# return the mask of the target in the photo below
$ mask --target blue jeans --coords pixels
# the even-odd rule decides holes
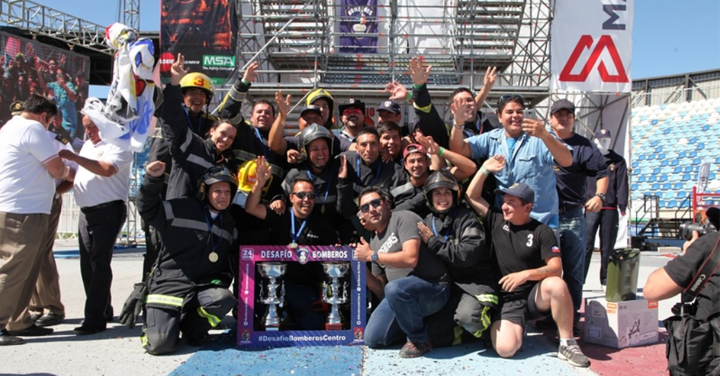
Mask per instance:
[[[415,276],[410,276],[391,281],[384,287],[385,297],[372,314],[366,326],[365,333],[365,344],[371,348],[377,348],[403,342],[404,338],[414,343],[426,342],[428,338],[424,318],[442,309],[450,297],[450,288],[440,284],[427,281]]]
[[[585,253],[587,232],[586,229],[586,222],[583,207],[569,210],[560,214],[559,228],[563,270],[563,277],[568,287],[573,303],[575,321],[579,320],[579,310],[582,303],[582,293],[585,271]]]

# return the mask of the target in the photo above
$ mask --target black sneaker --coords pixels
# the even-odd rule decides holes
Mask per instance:
[[[76,335],[89,335],[98,333],[102,332],[106,330],[106,326],[87,326],[83,324],[79,327],[74,328],[73,331]]]
[[[431,345],[428,341],[416,344],[410,341],[408,341],[402,348],[399,353],[400,358],[414,358],[419,357],[431,350]]]
[[[590,363],[589,359],[583,354],[578,344],[574,339],[569,339],[571,340],[567,340],[567,344],[563,346],[563,342],[561,339],[558,351],[558,359],[565,360],[572,365],[576,367],[589,367]]]
[[[8,334],[12,336],[44,336],[49,335],[53,333],[53,329],[49,328],[42,328],[34,324],[27,328],[19,330],[11,331],[7,331]]]

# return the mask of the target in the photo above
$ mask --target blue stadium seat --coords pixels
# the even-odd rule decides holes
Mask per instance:
[[[710,180],[715,180],[716,178],[716,173],[714,172],[710,172],[708,178]]]
[[[651,121],[651,125],[656,125],[658,124],[658,120],[656,119],[652,119]],[[719,113],[720,111],[720,110],[718,111]]]
[[[659,190],[661,186],[659,183],[654,183],[653,185],[652,183],[651,189],[654,190]]]
[[[677,201],[675,200],[671,200],[667,201],[666,207],[671,208],[675,208],[679,206]]]
[[[692,162],[694,165],[699,166],[702,162],[701,158],[694,158]]]
[[[637,161],[633,161],[631,165],[633,169],[637,168],[639,166],[639,162]]]
[[[661,153],[663,151],[663,147],[661,146],[657,146],[654,151],[656,153]]]
[[[671,163],[667,160],[669,159],[663,159],[662,161],[661,159],[660,166],[662,167],[669,166],[669,163]]]
[[[696,150],[703,150],[705,147],[705,143],[701,142],[700,141],[697,145]]]
[[[710,129],[710,125],[707,124],[703,125],[702,130],[702,131],[706,131]]]
[[[715,164],[720,164],[720,157],[717,157],[715,160]]]
[[[655,175],[659,174],[661,173],[661,169],[659,167],[655,167],[657,168],[654,168],[652,174]]]
[[[686,157],[687,154],[686,151],[682,151],[678,154],[678,158],[682,158]]]
[[[688,181],[692,179],[691,174],[687,173],[683,174],[682,180],[684,181]]]
[[[682,191],[677,191],[676,194],[675,198],[679,199],[683,199],[687,196],[686,192]],[[677,184],[676,185],[677,187]]]
[[[675,194],[671,191],[665,191],[663,194],[662,198],[670,199],[675,198]]]
[[[655,175],[651,175],[649,176],[648,176],[646,181],[650,183],[652,183],[656,181],[657,181],[657,177]]]
[[[632,185],[631,183],[631,190],[634,191],[638,190],[639,189],[639,185],[637,183],[633,183]]]
[[[656,154],[656,159],[658,160],[662,160],[666,159],[666,154],[664,153],[658,153],[660,154]]]
[[[677,174],[678,173],[682,173],[683,169],[683,167],[681,166],[677,166],[673,169],[673,173]]]
[[[680,163],[679,159],[675,159],[671,160],[669,164],[671,165],[669,166],[678,166]]]
[[[689,159],[690,158],[694,158],[697,157],[698,152],[694,150],[692,151],[688,154]]]
[[[673,185],[672,183],[665,183],[662,185],[662,189],[665,190],[671,190]]]
[[[693,166],[690,165],[686,165],[684,168],[684,172],[686,173],[693,172]]]
[[[638,156],[638,160],[641,161],[645,160],[646,158],[646,154],[639,154]]]
[[[697,137],[691,137],[688,141],[688,145],[693,144],[697,142]]]
[[[667,128],[663,130],[662,133],[664,135],[665,135],[669,134],[672,130],[671,128]]]
[[[679,190],[683,189],[683,184],[680,182],[676,183],[675,182],[673,189],[675,190]],[[678,194],[682,193],[683,192],[678,192]]]
[[[645,175],[640,175],[638,178],[638,182],[641,183],[646,182],[647,180]]]
[[[651,147],[655,148],[659,143],[659,141],[657,140],[653,140],[650,145]]]
[[[665,174],[663,174],[659,176],[659,180],[657,181],[664,182],[668,181],[668,176]]]

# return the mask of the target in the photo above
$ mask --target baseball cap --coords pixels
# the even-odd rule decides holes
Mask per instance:
[[[495,190],[495,194],[509,194],[516,197],[520,198],[530,203],[534,203],[534,191],[526,183],[517,182],[507,188],[499,188]]]
[[[309,105],[302,107],[300,111],[300,115],[301,117],[307,112],[315,112],[319,114],[321,114],[321,112],[320,108],[314,105]]]
[[[378,111],[383,110],[391,112],[395,114],[399,114],[401,113],[401,109],[399,104],[393,100],[387,100],[382,102],[381,102],[378,108],[377,109]]]
[[[553,114],[560,110],[566,110],[572,113],[573,115],[575,112],[575,105],[570,101],[566,99],[561,99],[559,100],[554,102],[551,108],[551,114]]]
[[[365,104],[363,101],[356,99],[351,99],[347,102],[339,105],[338,109],[341,116],[346,109],[355,108],[361,109],[364,114],[365,112]]]
[[[410,154],[415,153],[419,153],[427,155],[427,151],[426,150],[422,145],[418,144],[410,144],[405,147],[405,148],[403,152],[403,158],[405,158]]]
[[[595,133],[595,138],[599,139],[604,138],[611,138],[611,134],[609,130],[603,129],[599,130]]]

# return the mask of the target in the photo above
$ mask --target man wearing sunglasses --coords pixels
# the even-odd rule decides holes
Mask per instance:
[[[343,150],[347,150],[352,143],[356,142],[356,139],[360,131],[364,128],[365,122],[365,103],[357,99],[352,99],[347,103],[342,104],[338,107],[343,127],[339,134],[342,147]]]
[[[462,130],[454,127],[451,133],[450,146],[452,151],[475,160],[501,155],[506,159],[506,165],[502,170],[494,174],[499,189],[505,189],[517,182],[522,182],[530,186],[535,193],[536,201],[531,214],[533,218],[555,229],[559,227],[558,200],[554,170],[555,164],[565,168],[572,164],[571,148],[557,139],[554,135],[547,131],[543,122],[534,119],[524,118],[525,101],[521,95],[509,95],[500,97],[498,104],[498,115],[503,128],[465,139]],[[494,207],[499,209],[502,205],[502,196],[496,195]]]
[[[450,296],[449,277],[444,263],[433,255],[422,240],[417,226],[422,220],[419,216],[409,211],[391,211],[391,199],[388,192],[378,187],[368,187],[362,191],[359,197],[360,214],[367,228],[375,233],[369,245],[363,238],[355,250],[355,259],[372,262],[372,274],[373,282],[384,286],[384,298],[371,315],[365,330],[365,344],[372,348],[386,347],[408,339],[398,355],[404,358],[420,357],[431,349],[424,318],[442,309]]]
[[[332,225],[321,215],[312,215],[316,199],[315,187],[310,179],[302,175],[297,176],[290,185],[292,189],[289,195],[291,209],[279,214],[259,202],[262,190],[273,171],[261,155],[257,160],[257,180],[248,198],[246,205],[246,212],[264,221],[271,235],[269,245],[286,245],[292,248],[297,248],[302,245],[334,245],[340,242]],[[302,265],[298,263],[290,263],[284,276],[286,289],[287,309],[292,321],[284,323],[284,326],[304,330],[320,330],[324,328],[324,313],[319,287],[324,278],[321,263],[309,263]]]

